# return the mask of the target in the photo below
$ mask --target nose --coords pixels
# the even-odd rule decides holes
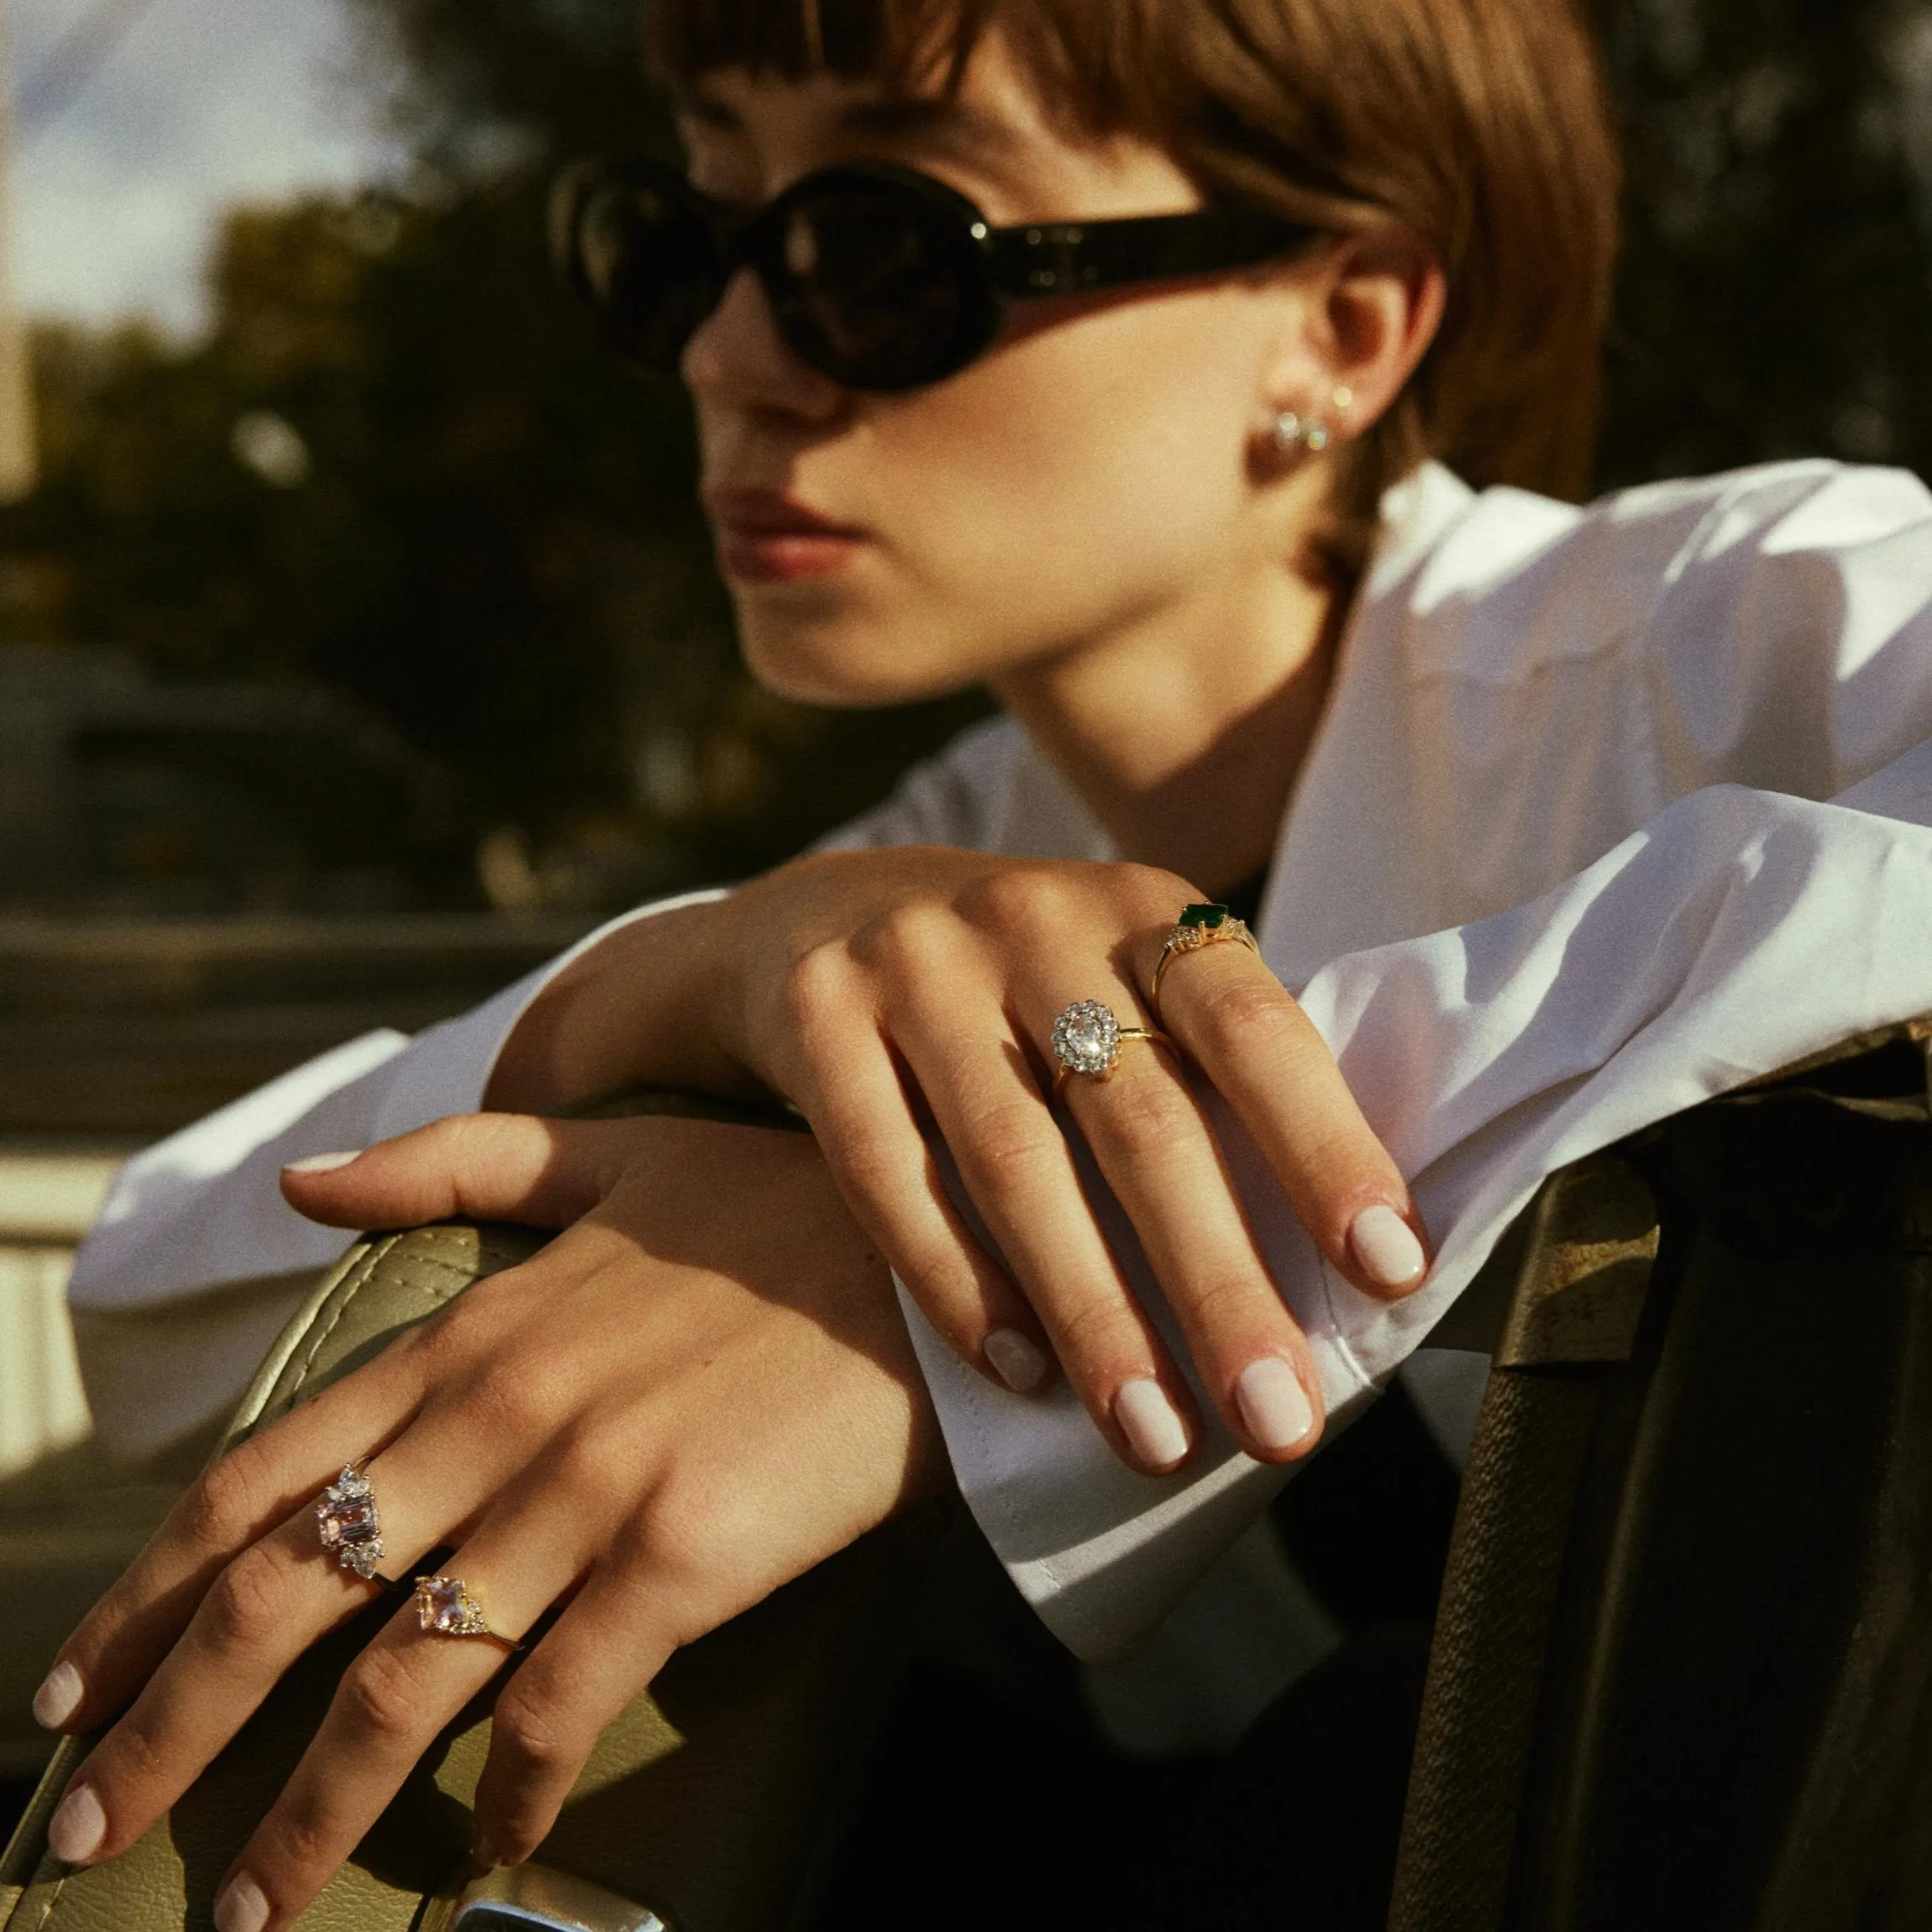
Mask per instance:
[[[843,385],[804,362],[784,339],[756,271],[747,265],[735,273],[718,305],[688,341],[680,364],[681,378],[699,400],[715,406],[777,412],[816,426],[830,421],[844,404],[848,392]]]

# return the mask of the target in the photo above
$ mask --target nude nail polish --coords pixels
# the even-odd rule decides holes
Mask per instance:
[[[36,1722],[50,1730],[59,1730],[72,1715],[81,1702],[84,1687],[79,1672],[71,1662],[57,1663],[37,1692],[31,1705]]]
[[[1025,1335],[1010,1329],[1000,1329],[987,1334],[983,1347],[987,1359],[1005,1383],[1016,1393],[1026,1394],[1039,1387],[1047,1375],[1049,1365],[1046,1356]]]
[[[300,1175],[317,1175],[337,1171],[358,1159],[364,1149],[319,1154],[286,1163],[282,1168],[282,1172]]]
[[[107,1820],[101,1802],[89,1786],[81,1785],[69,1793],[54,1814],[48,1825],[48,1843],[55,1857],[64,1863],[73,1864],[87,1860],[97,1851],[106,1835]]]
[[[214,1907],[213,1917],[217,1932],[261,1932],[269,1918],[269,1903],[259,1885],[245,1873],[239,1875],[223,1889]]]
[[[1365,1274],[1380,1287],[1393,1289],[1405,1287],[1420,1278],[1427,1263],[1422,1244],[1404,1220],[1390,1205],[1377,1205],[1361,1210],[1352,1225],[1349,1237],[1351,1250]]]
[[[1183,1460],[1189,1449],[1188,1438],[1180,1418],[1158,1382],[1151,1378],[1140,1378],[1124,1383],[1116,1395],[1114,1410],[1116,1421],[1135,1455],[1147,1465],[1163,1469]]]
[[[1236,1397],[1242,1419],[1256,1441],[1271,1452],[1289,1449],[1304,1440],[1315,1425],[1315,1410],[1305,1388],[1289,1362],[1275,1357],[1264,1357],[1247,1365],[1236,1382]]]

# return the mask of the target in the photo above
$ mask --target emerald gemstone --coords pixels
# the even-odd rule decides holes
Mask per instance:
[[[1218,928],[1229,916],[1230,909],[1224,905],[1209,904],[1188,905],[1180,916],[1179,923],[1182,927],[1212,930]]]

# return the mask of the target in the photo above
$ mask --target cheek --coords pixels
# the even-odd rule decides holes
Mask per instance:
[[[1157,304],[1126,305],[1022,338],[931,397],[927,412],[903,418],[905,473],[921,479],[903,523],[906,564],[936,597],[958,602],[1021,651],[1093,634],[1187,593],[1235,540],[1247,506],[1245,457],[1254,385],[1238,375],[1239,357],[1207,352],[1217,339]]]
[[[802,458],[800,474],[814,501],[837,502],[880,538],[839,581],[814,589],[739,596],[741,635],[752,669],[773,687],[823,703],[884,703],[958,688],[1155,615],[1226,574],[1240,554],[1252,503],[1246,455],[1257,399],[1256,361],[1209,293],[1126,302],[1028,330],[950,382],[914,396],[869,403],[848,431]]]

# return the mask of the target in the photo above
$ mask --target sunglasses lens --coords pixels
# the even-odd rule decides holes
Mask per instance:
[[[613,180],[602,182],[584,197],[576,215],[575,268],[585,293],[603,314],[611,346],[629,360],[656,369],[675,370],[687,341],[716,305],[721,291],[717,254],[711,225],[675,183]]]
[[[895,181],[844,175],[806,191],[787,202],[764,265],[767,287],[787,338],[806,360],[843,383],[873,391],[899,391],[937,381],[963,366],[990,341],[997,321],[986,267],[967,220],[948,198],[925,195]]]

